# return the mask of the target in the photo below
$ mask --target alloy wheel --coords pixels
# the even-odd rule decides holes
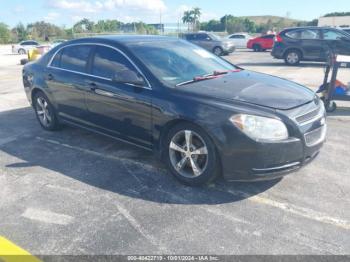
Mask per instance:
[[[47,101],[43,97],[39,96],[36,100],[36,112],[38,116],[39,120],[43,126],[48,127],[49,127],[51,122],[52,122],[52,115],[49,109],[49,106]]]
[[[190,130],[182,130],[174,135],[170,142],[169,147],[169,153],[170,161],[174,169],[182,176],[187,178],[191,178],[198,177],[204,173],[207,167],[208,163],[208,150],[207,146],[202,137],[195,132]]]

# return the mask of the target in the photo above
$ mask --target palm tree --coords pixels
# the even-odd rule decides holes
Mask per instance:
[[[194,30],[198,30],[198,27],[199,19],[201,15],[201,9],[197,7],[196,7],[191,10],[193,19],[193,28]]]
[[[190,27],[192,31],[194,31],[198,29],[198,25],[199,19],[201,15],[201,13],[200,8],[197,7],[190,10],[185,11],[183,16],[182,19],[183,23],[187,24],[188,26],[188,31],[190,31]]]
[[[188,31],[190,31],[190,25],[194,24],[193,23],[193,20],[192,11],[188,11],[190,10],[186,11],[185,11],[183,16],[182,19],[183,23],[188,25]]]

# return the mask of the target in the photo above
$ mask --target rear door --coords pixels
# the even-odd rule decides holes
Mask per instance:
[[[195,38],[193,42],[194,43],[199,46],[209,51],[212,51],[213,47],[213,41],[209,35],[204,33],[199,33],[195,35]]]
[[[322,56],[324,49],[323,44],[321,40],[321,31],[318,29],[304,29],[300,31],[301,46],[303,51],[303,55],[305,59],[313,60],[317,61],[323,59],[323,54]]]
[[[90,76],[85,83],[90,87],[86,97],[86,102],[89,113],[88,116],[88,122],[96,128],[103,132],[143,146],[149,148],[151,147],[151,100],[152,90],[148,83],[145,79],[145,86],[135,86],[125,83],[118,83],[112,80],[114,77],[126,70],[131,70],[138,74],[143,75],[125,54],[119,50],[112,47],[96,45],[93,57],[91,61]]]
[[[72,45],[63,48],[57,53],[49,65],[46,70],[45,81],[57,105],[59,116],[71,121],[80,122],[86,120],[86,114],[87,110],[85,102],[85,95],[89,87],[85,84],[88,79],[87,70],[88,63],[93,47],[92,45]]]
[[[243,48],[245,48],[247,43],[247,40],[245,35],[237,34],[235,35],[233,35],[229,38],[232,40],[236,47]]]

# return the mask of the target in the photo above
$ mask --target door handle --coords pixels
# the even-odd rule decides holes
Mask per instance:
[[[93,91],[95,91],[96,88],[97,90],[97,84],[94,82],[88,82],[88,84],[89,88]]]
[[[114,93],[106,91],[101,89],[95,88],[94,91],[96,94],[109,97],[115,97],[118,96],[114,94]]]

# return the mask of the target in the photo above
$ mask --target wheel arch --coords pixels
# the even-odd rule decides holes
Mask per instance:
[[[305,58],[304,57],[304,53],[303,53],[302,49],[295,47],[291,47],[289,48],[288,48],[284,51],[283,56],[284,59],[286,55],[286,54],[291,51],[298,51],[301,55],[301,59]]]
[[[219,155],[218,145],[216,141],[216,140],[212,134],[209,129],[204,127],[198,123],[195,122],[184,118],[178,118],[170,121],[166,123],[160,132],[159,140],[157,144],[157,148],[159,153],[159,157],[162,159],[164,156],[164,145],[166,137],[170,130],[176,126],[180,124],[187,123],[195,126],[204,131],[208,136],[213,143],[214,146],[217,154],[218,160],[220,167],[221,170],[222,168],[222,161],[220,153]]]

